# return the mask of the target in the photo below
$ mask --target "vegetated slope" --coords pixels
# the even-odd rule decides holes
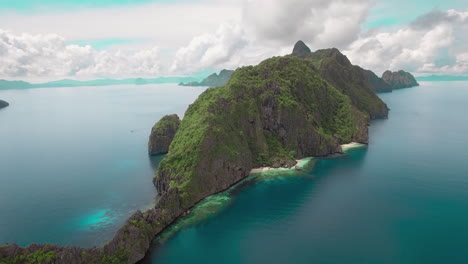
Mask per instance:
[[[384,102],[375,94],[374,89],[369,81],[369,73],[365,70],[358,66],[352,65],[348,58],[335,48],[325,49],[315,51],[303,56],[305,60],[311,61],[318,70],[323,78],[331,83],[343,93],[348,95],[354,105],[360,110],[369,114],[372,119],[381,118],[386,118],[388,115],[388,108]]]
[[[161,162],[155,181],[159,194],[175,199],[172,204],[178,204],[183,209],[189,208],[206,196],[224,189],[247,176],[252,168],[260,166],[289,167],[295,164],[295,159],[310,156],[322,156],[341,151],[340,143],[346,143],[352,141],[367,142],[368,138],[367,129],[368,115],[355,108],[348,97],[322,78],[312,62],[291,56],[268,59],[257,66],[244,67],[236,70],[231,79],[224,87],[209,88],[188,109],[166,157]]]

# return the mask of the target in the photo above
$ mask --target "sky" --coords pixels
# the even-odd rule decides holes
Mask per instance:
[[[67,0],[0,0],[0,79],[37,81],[41,80],[146,77],[173,76],[202,76],[224,68],[233,69],[242,66],[256,64],[269,57],[289,54],[296,40],[303,40],[312,50],[335,47],[341,50],[353,63],[374,71],[379,75],[386,70],[406,70],[418,75],[443,74],[468,75],[468,2],[459,0],[438,1],[430,0],[288,0]]]

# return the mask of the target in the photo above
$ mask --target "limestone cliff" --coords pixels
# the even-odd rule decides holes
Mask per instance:
[[[293,49],[292,55],[297,57],[304,58],[308,56],[311,52],[310,48],[301,40],[299,40],[295,45]]]
[[[174,115],[167,115],[162,118],[153,126],[149,139],[148,146],[148,150],[150,155],[158,155],[167,153],[169,151],[169,147],[178,129],[180,124],[180,120],[177,115],[173,114]]]
[[[369,85],[372,89],[374,91],[377,93],[393,92],[391,91],[393,90],[390,85],[381,78],[379,77],[373,72],[372,71],[363,69],[363,71],[367,79]]]
[[[323,79],[310,61],[288,56],[269,59],[254,67],[250,66],[237,69],[231,79],[225,86],[208,89],[189,107],[167,155],[160,164],[156,179],[156,186],[162,197],[174,197],[171,204],[178,204],[184,210],[192,206],[202,198],[222,190],[247,176],[252,168],[260,166],[289,167],[295,164],[295,159],[311,156],[323,156],[334,153],[341,152],[340,143],[355,141],[366,143],[368,139],[367,129],[368,115],[353,106],[351,99],[330,83]]]
[[[348,58],[335,48],[318,50],[314,52],[305,53],[305,49],[302,47],[303,53],[300,57],[311,62],[316,67],[323,78],[333,85],[343,93],[349,97],[353,104],[360,110],[368,114],[372,119],[379,118],[386,118],[388,115],[388,109],[385,103],[375,94],[374,89],[369,81],[369,73],[365,70],[358,66],[352,65]],[[294,52],[290,55],[297,56],[295,52]]]
[[[386,71],[383,73],[382,78],[392,89],[408,88],[410,87],[419,86],[419,84],[411,73],[403,71],[404,70],[400,70],[396,72]]]
[[[29,263],[40,258],[40,263],[123,263],[134,264],[142,258],[149,247],[151,239],[202,199],[225,189],[249,175],[251,169],[259,166],[292,167],[297,159],[310,156],[321,156],[342,152],[340,144],[353,141],[368,143],[368,118],[386,116],[386,106],[371,90],[361,70],[351,65],[345,56],[332,49],[319,54],[322,61],[317,68],[315,55],[302,58],[294,56],[276,57],[264,61],[256,66],[243,67],[236,70],[226,85],[207,89],[188,109],[170,145],[168,154],[161,162],[154,181],[159,194],[156,207],[143,213],[137,212],[129,218],[111,241],[101,248],[84,249],[76,247],[62,247],[47,245],[33,245],[24,248],[14,245],[0,246],[0,263]]]

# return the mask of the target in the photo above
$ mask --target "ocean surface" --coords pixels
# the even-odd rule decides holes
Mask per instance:
[[[468,263],[468,132],[468,82],[438,82],[434,83],[421,83],[420,87],[398,90],[381,96],[391,109],[389,119],[373,121],[370,128],[370,144],[365,148],[353,150],[340,158],[315,160],[314,168],[303,172],[268,172],[244,183],[228,192],[211,197],[193,210],[192,214],[179,222],[154,241],[152,251],[142,263],[167,264],[197,263],[253,264],[264,263],[273,264],[348,263],[389,263],[410,264]]]
[[[0,110],[0,244],[11,243],[26,245],[33,243],[57,243],[63,245],[75,245],[87,247],[101,245],[111,239],[118,229],[134,211],[147,208],[153,204],[156,192],[151,180],[161,157],[150,158],[147,153],[147,142],[152,126],[165,114],[176,113],[182,116],[186,109],[205,88],[201,87],[181,87],[171,84],[141,86],[127,85],[96,87],[62,88],[46,88],[15,90],[0,90],[0,98],[9,102],[10,106]]]

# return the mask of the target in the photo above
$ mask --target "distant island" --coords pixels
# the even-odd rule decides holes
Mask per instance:
[[[324,156],[344,152],[341,145],[352,142],[368,143],[368,127],[370,119],[387,118],[389,108],[375,93],[375,87],[380,81],[369,81],[371,72],[353,64],[336,48],[312,51],[300,40],[290,55],[270,58],[257,65],[237,68],[225,85],[209,88],[202,93],[194,103],[190,105],[181,121],[176,115],[165,116],[153,127],[148,145],[150,154],[168,153],[161,162],[153,181],[158,191],[158,200],[155,207],[144,212],[136,211],[118,231],[112,240],[102,247],[88,249],[50,245],[31,245],[23,248],[15,244],[0,246],[0,263],[25,263],[39,259],[42,264],[67,263],[71,264],[86,263],[136,263],[144,257],[153,238],[177,219],[186,215],[194,205],[206,197],[226,189],[249,175],[252,169],[259,167],[294,167],[297,159],[312,156]]]
[[[1,100],[0,101],[0,109],[5,107],[9,106],[9,103],[5,101]]]
[[[411,88],[409,87],[419,86],[419,84],[411,73],[400,70],[396,72],[392,72],[387,70],[383,73],[382,78],[390,87],[392,89]]]
[[[419,81],[435,82],[446,81],[468,81],[468,76],[447,75],[446,75],[431,75],[427,76],[420,76],[415,78]]]
[[[159,77],[157,78],[138,78],[116,79],[100,79],[84,81],[75,80],[67,79],[62,80],[35,84],[22,81],[16,81],[0,80],[0,89],[17,89],[40,88],[65,87],[95,86],[120,85],[130,84],[135,85],[158,84],[168,83],[191,82],[197,80],[192,77]]]
[[[230,70],[222,69],[219,74],[215,73],[212,74],[207,77],[200,82],[194,82],[182,83],[184,82],[179,83],[179,85],[184,86],[205,86],[212,87],[223,86],[228,82],[231,77],[232,73],[235,71],[231,70]]]

